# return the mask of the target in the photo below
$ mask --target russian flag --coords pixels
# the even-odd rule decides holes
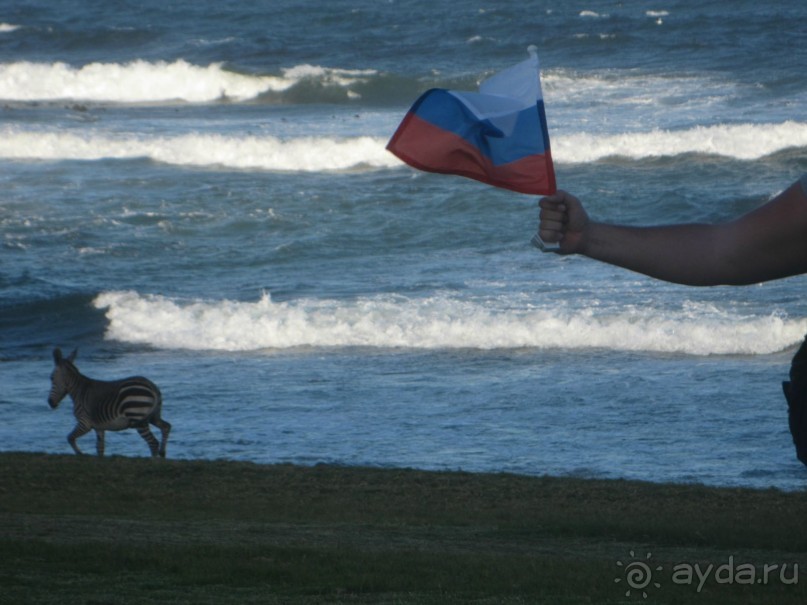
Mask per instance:
[[[531,45],[529,59],[494,75],[481,83],[478,93],[437,89],[428,90],[414,103],[388,144],[387,149],[409,165],[425,171],[466,176],[491,185],[529,194],[547,195],[555,192],[556,185],[539,74],[539,63],[535,47]]]

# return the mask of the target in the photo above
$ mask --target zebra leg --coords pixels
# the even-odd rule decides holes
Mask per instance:
[[[96,436],[96,447],[98,457],[103,457],[105,448],[105,431],[95,428]]]
[[[85,425],[81,423],[79,423],[68,436],[67,439],[76,454],[80,455],[83,454],[76,444],[76,439],[84,435],[91,430],[91,427]]]
[[[159,454],[162,458],[166,456],[166,448],[169,434],[172,428],[171,424],[159,417],[152,418],[150,422],[161,430],[161,441],[159,449]]]
[[[135,428],[140,435],[147,443],[151,452],[152,457],[156,457],[158,454],[159,445],[156,439],[150,430],[148,424],[143,424]]]

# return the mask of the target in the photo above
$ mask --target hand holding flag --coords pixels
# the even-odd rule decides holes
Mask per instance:
[[[494,186],[529,194],[554,194],[556,188],[539,73],[539,63],[535,46],[529,46],[530,58],[491,77],[481,83],[478,93],[432,89],[424,93],[413,105],[388,144],[387,149],[411,166],[425,171],[466,176]]]

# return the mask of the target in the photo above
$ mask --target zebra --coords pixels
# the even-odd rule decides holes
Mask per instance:
[[[53,352],[55,368],[51,376],[51,387],[47,403],[54,410],[68,393],[73,401],[73,412],[78,422],[67,438],[76,454],[82,454],[76,443],[76,439],[94,429],[96,433],[96,449],[99,457],[104,456],[104,434],[106,430],[114,431],[135,428],[148,445],[152,456],[165,457],[167,440],[172,425],[161,418],[162,398],[160,391],[156,385],[144,377],[136,376],[116,381],[105,381],[95,380],[82,375],[73,363],[77,355],[77,348],[66,359],[58,347]],[[151,423],[161,430],[162,440],[159,444],[149,428]]]

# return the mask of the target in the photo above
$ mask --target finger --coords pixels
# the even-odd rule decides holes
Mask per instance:
[[[554,231],[555,232],[561,233],[565,231],[565,226],[563,222],[557,221],[541,221],[538,228],[540,230]]]
[[[563,201],[568,194],[562,190],[557,190],[555,193],[545,196],[540,200],[547,200],[553,202],[559,202]]]
[[[568,221],[568,214],[564,211],[559,211],[546,209],[542,209],[538,216],[541,221],[555,221],[559,222],[564,223]]]
[[[555,200],[548,198],[542,198],[539,202],[539,207],[543,209],[557,210],[566,211],[566,204],[561,200]]]
[[[560,242],[563,238],[563,233],[557,230],[551,229],[539,228],[538,233],[542,240],[548,243],[555,243]]]

